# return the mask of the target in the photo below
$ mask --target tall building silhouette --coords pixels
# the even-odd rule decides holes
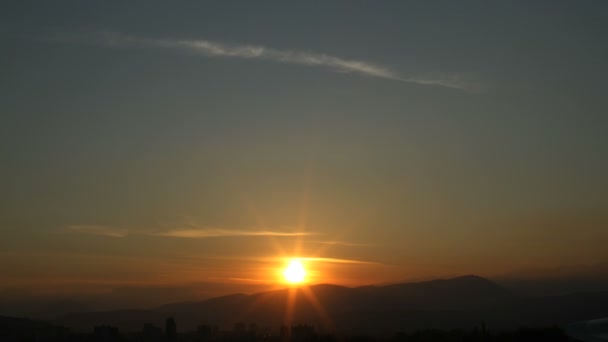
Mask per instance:
[[[170,317],[166,319],[165,334],[166,336],[168,341],[172,341],[176,340],[177,334],[177,330],[176,323],[173,317]]]

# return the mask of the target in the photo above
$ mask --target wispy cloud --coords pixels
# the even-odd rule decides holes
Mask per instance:
[[[284,263],[294,258],[293,256],[262,256],[264,257],[256,256],[227,256],[216,255],[212,256],[208,256],[205,258],[223,260],[239,260],[251,262],[258,262],[276,264],[277,262]],[[324,257],[297,257],[297,259],[307,262],[329,263],[336,264],[370,265],[383,265],[379,262],[352,259],[348,259]]]
[[[348,259],[330,258],[318,257],[310,257],[306,258],[302,258],[300,259],[304,261],[321,262],[329,263],[350,264],[361,264],[372,265],[376,265],[379,263],[369,261],[365,261]]]
[[[76,41],[111,46],[136,47],[151,47],[195,53],[210,57],[215,57],[249,59],[256,59],[289,64],[293,64],[324,68],[339,72],[356,74],[422,85],[438,86],[474,92],[479,91],[480,87],[462,74],[435,73],[431,75],[412,77],[407,77],[390,68],[373,63],[357,60],[349,59],[318,53],[278,49],[257,45],[245,45],[229,44],[205,40],[159,39],[147,38],[115,32],[99,32],[94,34],[54,37],[55,39]]]
[[[68,231],[76,233],[101,236],[119,238],[126,237],[128,234],[128,230],[113,227],[98,225],[72,225],[67,227]]]
[[[154,234],[153,235],[182,238],[204,238],[227,237],[259,237],[263,236],[286,237],[291,237],[315,235],[315,233],[309,232],[288,232],[264,230],[241,230],[219,229],[181,229],[171,230]]]
[[[356,243],[343,241],[327,240],[328,241],[322,240],[311,240],[309,241],[305,241],[308,243],[312,243],[330,245],[356,247],[368,247],[375,246],[374,244],[362,243]]]
[[[68,232],[83,234],[119,238],[125,237],[130,235],[135,236],[154,236],[184,238],[207,238],[230,237],[301,237],[305,236],[318,235],[317,233],[311,232],[284,231],[272,230],[256,230],[234,229],[210,228],[195,228],[173,229],[158,232],[138,230],[131,231],[127,229],[100,225],[71,225],[66,228]]]

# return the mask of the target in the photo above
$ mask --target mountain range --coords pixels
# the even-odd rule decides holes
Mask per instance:
[[[99,312],[82,312],[69,314],[53,319],[51,323],[78,331],[90,331],[94,325],[106,324],[118,327],[123,331],[140,331],[146,322],[163,327],[166,317],[174,317],[181,331],[194,330],[200,324],[216,325],[223,329],[231,329],[236,322],[254,323],[261,329],[267,327],[275,334],[282,324],[312,324],[322,331],[334,331],[373,334],[422,329],[470,329],[483,323],[490,329],[500,330],[528,326],[564,325],[572,322],[608,316],[608,291],[578,293],[556,296],[526,296],[515,293],[489,280],[472,275],[449,279],[378,286],[350,287],[326,284],[295,287],[252,294],[235,294],[199,301],[172,303],[148,310],[119,310]]]

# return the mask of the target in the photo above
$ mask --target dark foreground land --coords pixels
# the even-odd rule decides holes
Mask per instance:
[[[269,328],[260,329],[254,324],[237,323],[232,330],[220,330],[216,326],[200,325],[196,331],[179,333],[174,318],[168,318],[164,329],[151,324],[146,324],[140,332],[121,333],[118,328],[106,325],[92,327],[91,331],[84,333],[73,332],[68,329],[38,321],[8,317],[0,317],[0,341],[39,342],[108,342],[112,341],[157,342],[375,342],[387,342],[410,341],[414,342],[489,341],[503,342],[514,341],[551,341],[555,342],[564,341],[578,341],[566,335],[564,331],[557,326],[542,328],[523,328],[512,331],[494,332],[488,331],[483,323],[479,326],[468,330],[425,330],[406,332],[383,333],[373,336],[322,332],[309,325],[281,326],[276,333]]]
[[[557,296],[529,296],[519,294],[481,277],[465,276],[446,280],[353,288],[334,285],[316,285],[251,294],[234,294],[201,301],[174,303],[151,309],[130,309],[109,311],[75,312],[58,316],[28,318],[0,317],[0,341],[128,341],[175,342],[180,341],[209,342],[309,342],[424,341],[575,341],[570,336],[589,342],[604,341],[599,336],[608,330],[608,324],[603,317],[608,317],[608,291],[579,293]],[[288,318],[286,307],[292,307]]]

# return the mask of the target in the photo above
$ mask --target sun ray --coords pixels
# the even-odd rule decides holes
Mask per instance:
[[[287,328],[290,332],[293,319],[294,310],[295,306],[297,297],[297,292],[298,288],[296,287],[291,287],[287,289],[287,296],[285,313],[284,320],[284,325],[288,327]]]
[[[307,286],[301,287],[301,289],[307,299],[312,305],[324,323],[326,328],[329,332],[333,332],[335,330],[335,326],[333,321],[327,311],[318,299],[312,290]]]
[[[271,288],[266,292],[261,294],[251,303],[240,312],[236,317],[235,321],[242,321],[249,313],[254,312],[255,309],[267,301],[272,297],[272,292],[282,289],[283,288],[279,286],[275,286]]]

